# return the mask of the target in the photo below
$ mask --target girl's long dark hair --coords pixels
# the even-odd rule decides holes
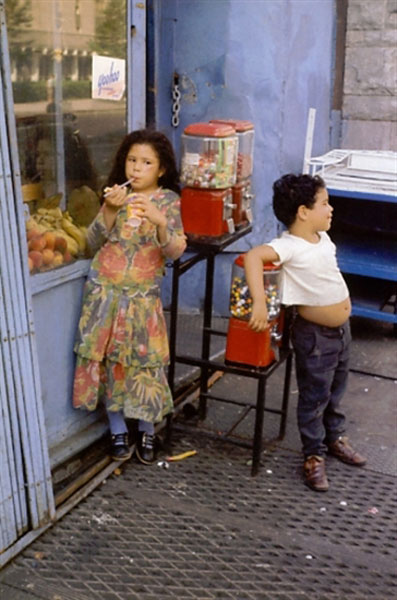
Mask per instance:
[[[178,194],[180,194],[179,178],[174,151],[170,142],[164,134],[158,131],[149,129],[142,129],[131,132],[124,137],[116,154],[107,182],[105,186],[111,187],[115,184],[120,184],[124,182],[126,177],[125,172],[126,159],[131,146],[135,144],[146,144],[151,146],[158,156],[160,163],[160,167],[164,169],[164,173],[158,180],[159,186],[172,190]]]

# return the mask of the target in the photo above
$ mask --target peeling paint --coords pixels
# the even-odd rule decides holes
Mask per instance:
[[[182,101],[187,103],[192,104],[196,103],[198,99],[197,88],[195,84],[191,78],[186,75],[182,75],[180,79],[180,86],[182,97]]]

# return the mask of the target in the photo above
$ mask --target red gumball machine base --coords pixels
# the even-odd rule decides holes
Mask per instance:
[[[259,367],[266,367],[276,360],[276,355],[271,343],[271,331],[274,325],[277,325],[277,319],[269,324],[269,328],[262,332],[256,332],[249,328],[248,321],[230,317],[229,321],[226,346],[225,359],[226,364],[236,363],[240,365]]]
[[[181,198],[181,215],[185,233],[201,236],[218,237],[228,233],[234,233],[235,229],[232,217],[232,210],[234,206],[232,200],[232,192],[231,188],[220,190],[215,190],[199,189],[187,187],[182,189]]]

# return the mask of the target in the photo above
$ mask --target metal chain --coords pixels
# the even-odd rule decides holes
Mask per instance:
[[[180,121],[179,119],[181,94],[179,89],[178,80],[177,78],[174,78],[174,82],[173,86],[172,95],[173,102],[172,107],[172,118],[171,122],[173,127],[178,127]]]

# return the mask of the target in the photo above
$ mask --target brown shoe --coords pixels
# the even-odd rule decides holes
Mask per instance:
[[[329,486],[325,470],[325,461],[323,457],[314,455],[307,457],[304,463],[305,484],[312,489],[316,491],[322,492],[326,492],[328,490]]]
[[[345,463],[355,466],[362,466],[366,464],[367,459],[365,458],[352,448],[348,442],[348,437],[340,437],[328,446],[329,453]]]

